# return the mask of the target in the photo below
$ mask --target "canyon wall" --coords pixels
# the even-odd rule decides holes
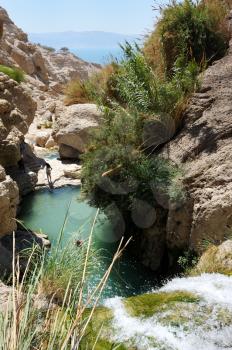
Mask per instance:
[[[141,249],[138,253],[145,264],[156,270],[161,264],[168,251],[169,253],[169,262],[172,266],[174,255],[189,249],[201,254],[209,243],[219,244],[231,236],[232,227],[232,101],[232,41],[227,55],[207,69],[200,78],[201,88],[193,95],[183,119],[183,126],[173,139],[159,152],[162,156],[169,159],[180,168],[183,174],[182,178],[185,202],[173,204],[165,200],[162,204],[162,198],[160,198],[160,208],[162,215],[158,215],[155,226],[145,231],[139,239]],[[163,232],[161,239],[159,232]]]

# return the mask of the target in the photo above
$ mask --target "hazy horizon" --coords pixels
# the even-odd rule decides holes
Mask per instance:
[[[153,7],[167,3],[168,0],[160,0],[156,1],[152,0],[121,0],[114,1],[102,0],[85,0],[85,2],[77,0],[69,0],[68,2],[63,0],[40,0],[39,2],[27,0],[2,0],[0,5],[6,9],[13,21],[27,33],[46,33],[69,32],[107,32],[128,35],[134,34],[139,35],[145,34],[153,28],[158,11],[154,11]]]

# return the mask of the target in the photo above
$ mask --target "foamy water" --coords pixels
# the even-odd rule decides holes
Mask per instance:
[[[118,297],[107,300],[105,305],[113,311],[114,317],[112,324],[113,330],[111,335],[112,341],[119,343],[125,343],[129,346],[134,346],[139,350],[213,350],[232,349],[232,277],[216,274],[203,274],[202,276],[185,278],[176,278],[168,282],[164,287],[153,292],[165,292],[184,291],[196,294],[202,300],[198,303],[188,303],[178,304],[178,307],[183,307],[183,310],[177,310],[181,315],[185,317],[186,321],[175,325],[165,322],[165,317],[169,315],[169,311],[159,312],[149,318],[145,318],[133,317],[129,315],[123,303],[123,299]],[[170,315],[174,312],[172,308]]]

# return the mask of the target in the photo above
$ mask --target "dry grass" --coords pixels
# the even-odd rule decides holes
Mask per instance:
[[[64,90],[65,96],[65,104],[67,105],[87,103],[95,101],[95,96],[97,92],[98,95],[102,95],[106,98],[113,98],[115,93],[114,88],[114,80],[113,78],[117,71],[118,67],[117,63],[112,63],[107,65],[99,72],[95,74],[88,80],[84,82],[77,80],[72,81],[67,84]]]
[[[71,80],[66,86],[64,90],[65,98],[65,100],[64,101],[67,106],[74,104],[80,104],[87,103],[90,101],[88,95],[88,93],[86,89],[85,83],[78,80]]]
[[[218,246],[211,244],[205,252],[200,259],[198,263],[194,268],[190,270],[188,274],[191,275],[199,275],[203,273],[219,273],[227,275],[232,275],[232,271],[225,265],[225,261],[221,260],[218,256]]]
[[[164,76],[170,72],[176,59],[180,54],[181,40],[179,36],[182,31],[178,32],[181,24],[184,6],[186,15],[193,20],[201,11],[202,15],[202,19],[205,15],[205,23],[212,32],[213,33],[218,34],[228,42],[230,36],[228,29],[228,25],[225,19],[230,8],[232,8],[232,0],[203,0],[199,2],[195,11],[194,8],[191,16],[189,8],[187,0],[182,2],[183,5],[182,10],[176,1],[170,1],[168,5],[163,6],[160,11],[161,15],[157,22],[153,31],[147,38],[144,45],[144,53],[148,61],[159,76]],[[190,57],[194,53],[193,40],[191,39],[188,44],[187,53]],[[197,60],[198,64],[201,64],[205,59],[205,54],[203,51],[201,56],[192,58]],[[198,25],[197,21],[201,22],[200,15],[194,25]]]

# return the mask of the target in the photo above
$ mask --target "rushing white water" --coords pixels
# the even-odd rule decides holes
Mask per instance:
[[[123,303],[123,299],[117,297],[106,301],[105,305],[112,309],[114,317],[112,325],[113,329],[111,336],[113,342],[124,343],[135,347],[139,350],[211,350],[232,349],[232,277],[216,274],[203,274],[202,276],[185,278],[176,278],[169,282],[162,288],[152,293],[182,291],[193,293],[199,296],[201,301],[197,303],[178,303],[174,309],[172,306],[170,310],[161,311],[148,318],[136,317],[129,315]],[[174,314],[172,313],[177,313],[185,321],[177,323],[167,322],[167,317]]]

